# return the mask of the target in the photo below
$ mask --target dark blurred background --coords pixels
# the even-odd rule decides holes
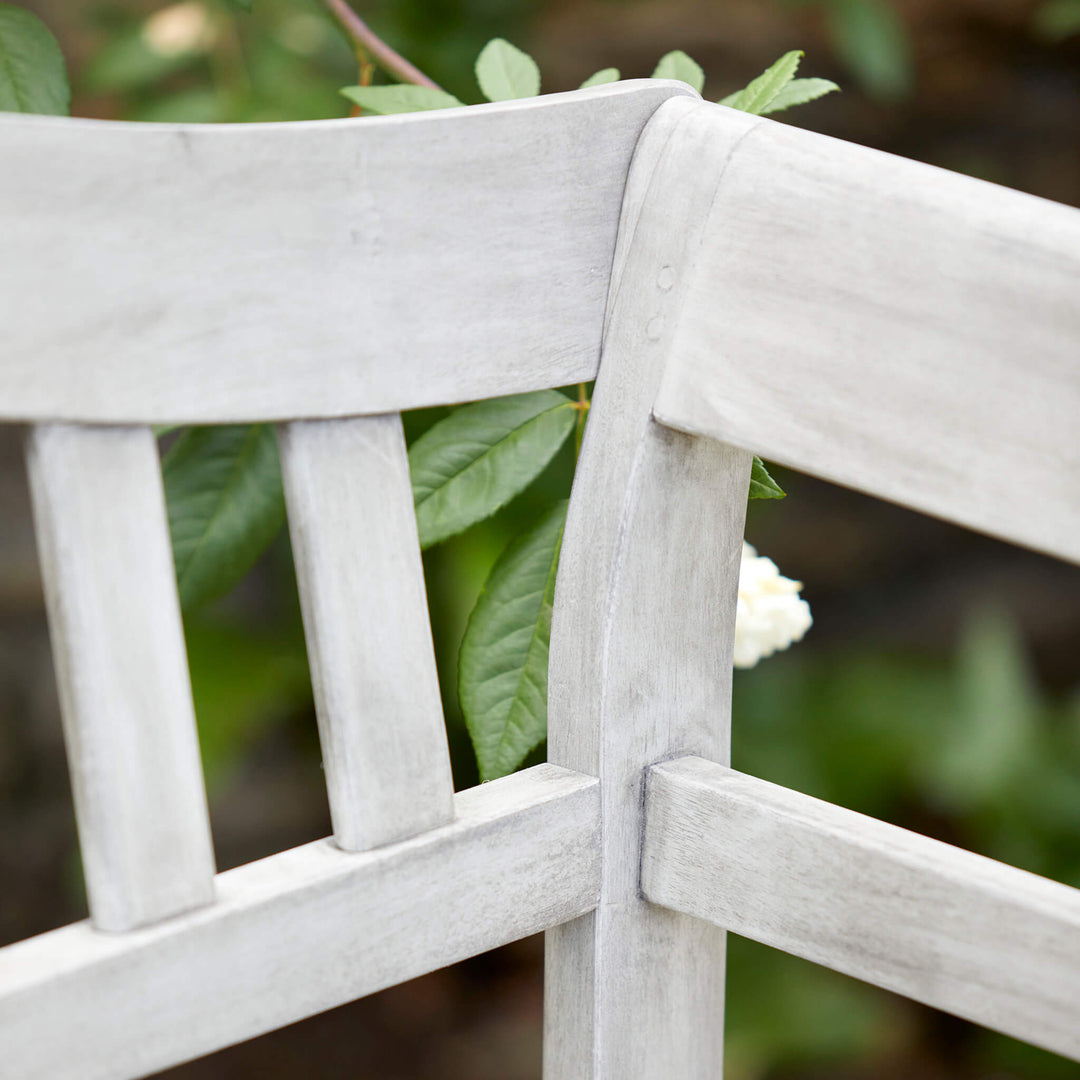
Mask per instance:
[[[779,469],[787,501],[752,504],[747,537],[803,582],[816,622],[803,644],[736,677],[734,765],[767,778],[1080,887],[1080,569]],[[738,88],[789,48],[807,51],[801,74],[833,78],[844,91],[784,116],[782,120],[1080,206],[1080,0],[404,0],[356,7],[388,41],[464,101],[480,100],[471,63],[489,37],[505,36],[538,58],[546,92],[573,88],[598,68],[617,65],[626,77],[647,76],[663,52],[683,48],[704,67],[712,100]],[[225,0],[181,2],[25,1],[56,33],[70,65],[76,115],[118,119],[245,122],[342,116],[349,110],[336,88],[356,81],[355,60],[316,0],[255,0],[253,15],[235,14]],[[290,555],[284,534],[233,593],[185,621],[219,865],[224,869],[326,835],[329,824]],[[456,1080],[524,1080],[539,1077],[542,942],[532,938],[165,1074],[178,1080],[359,1076]],[[727,1026],[729,1080],[1079,1077],[1080,1067],[743,940],[732,939]],[[0,945],[66,923],[86,913],[18,431],[0,426]],[[568,448],[535,488],[491,520],[427,553],[425,566],[458,786],[475,784],[476,773],[456,702],[456,648],[480,585],[507,540],[564,490],[574,462]],[[433,411],[406,418],[413,438],[441,414]]]

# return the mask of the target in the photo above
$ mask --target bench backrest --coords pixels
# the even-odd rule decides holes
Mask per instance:
[[[1080,212],[703,103],[683,86],[649,81],[438,114],[292,125],[178,127],[0,116],[1,293],[10,304],[0,335],[0,421],[30,423],[27,454],[92,920],[0,950],[0,1042],[13,1077],[130,1077],[161,1069],[536,931],[549,929],[544,1062],[548,1078],[715,1077],[721,1070],[724,929],[732,929],[1080,1058],[1080,893],[727,770],[732,636],[750,452],[1063,556],[1080,558]],[[152,424],[276,421],[335,837],[216,876]],[[551,646],[548,765],[453,795],[398,411],[589,380],[600,373],[563,542]]]

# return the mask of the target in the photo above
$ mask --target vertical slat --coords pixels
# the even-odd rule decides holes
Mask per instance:
[[[283,474],[335,839],[343,849],[360,851],[405,838],[453,819],[453,787],[430,629],[405,445],[399,414],[354,419],[295,422],[278,427]]]
[[[727,756],[735,604],[751,455],[739,450],[671,431],[651,420],[651,408],[678,317],[682,291],[713,192],[686,179],[701,174],[719,179],[729,149],[695,121],[702,104],[680,99],[662,106],[642,137],[627,182],[600,370],[563,542],[553,623],[549,683],[549,761],[601,778],[603,826],[602,887],[597,911],[548,932],[544,1076],[550,1080],[716,1080],[722,1073],[725,936],[720,929],[643,901],[639,885],[644,767],[694,748],[701,756],[724,762]]]
[[[214,859],[158,455],[154,436],[148,428],[99,428],[51,425],[32,428],[27,439],[28,469],[91,918],[100,930],[130,930],[213,900]]]

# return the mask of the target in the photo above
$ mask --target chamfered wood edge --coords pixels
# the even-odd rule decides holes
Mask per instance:
[[[1066,1056],[1080,1060],[1080,891],[698,758],[685,757],[649,769],[641,882],[647,899]]]
[[[599,788],[597,780],[546,764],[456,795],[456,821],[406,841],[362,853],[346,853],[326,839],[218,875],[215,905],[125,935],[101,933],[83,922],[0,949],[0,1036],[5,1074],[25,1080],[102,1080],[138,1077],[219,1049],[579,916],[595,906],[599,889]]]

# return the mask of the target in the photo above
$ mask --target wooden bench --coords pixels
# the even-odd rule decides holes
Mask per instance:
[[[182,127],[1,115],[0,421],[23,423],[91,918],[0,950],[0,1075],[15,1078],[132,1078],[188,1060],[515,939],[547,929],[545,1074],[551,1080],[721,1076],[725,929],[750,937],[1080,1060],[1080,892],[739,773],[727,768],[734,614],[751,452],[1069,560],[1080,560],[1080,211],[702,102],[683,85],[645,80],[503,104],[405,116],[298,124]],[[277,421],[335,836],[216,876],[153,424]],[[564,538],[551,643],[548,764],[453,794],[399,412],[599,378]]]

